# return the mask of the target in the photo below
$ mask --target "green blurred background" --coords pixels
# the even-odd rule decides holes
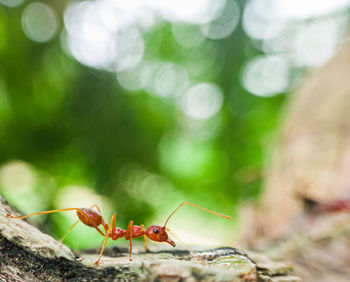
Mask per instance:
[[[113,211],[117,211],[117,224],[124,229],[131,218],[138,224],[161,224],[174,208],[184,200],[235,217],[232,222],[190,207],[182,208],[168,225],[182,240],[191,245],[230,245],[239,237],[241,223],[237,211],[244,202],[257,200],[262,191],[264,169],[269,160],[287,96],[302,81],[304,74],[326,62],[346,36],[349,1],[294,1],[270,0],[266,1],[202,0],[184,1],[144,0],[44,1],[0,0],[0,192],[23,213],[70,207],[87,207],[95,203],[100,205],[107,222]],[[75,220],[74,212],[33,218],[53,234],[60,237]],[[81,224],[66,238],[66,243],[76,248],[96,246],[100,241],[99,233]]]

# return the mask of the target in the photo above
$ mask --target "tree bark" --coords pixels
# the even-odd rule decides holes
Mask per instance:
[[[112,248],[106,250],[100,264],[96,266],[94,262],[97,258],[96,250],[92,252],[82,252],[78,258],[70,249],[23,220],[6,218],[6,213],[17,214],[0,195],[0,281],[144,281],[300,281],[297,277],[291,276],[292,266],[282,263],[274,262],[261,255],[246,253],[233,248],[222,248],[204,251],[198,251],[195,255],[183,250],[148,252],[137,252],[133,254],[133,261],[129,263],[127,249]]]
[[[250,216],[246,238],[264,238],[269,241],[276,239],[286,234],[297,219],[304,214],[307,208],[307,203],[325,203],[339,198],[350,197],[350,86],[349,80],[350,76],[350,44],[346,43],[327,64],[309,76],[298,90],[291,95],[285,117],[285,121],[277,142],[272,163],[266,169],[265,192],[259,205]]]
[[[350,258],[349,253],[350,233],[349,229],[350,195],[350,43],[345,43],[327,64],[309,76],[298,90],[290,96],[283,125],[278,138],[272,162],[266,169],[265,191],[259,205],[245,209],[246,232],[242,239],[249,247],[258,249],[266,248],[278,258],[289,259],[296,267],[296,273],[308,281],[350,281]]]

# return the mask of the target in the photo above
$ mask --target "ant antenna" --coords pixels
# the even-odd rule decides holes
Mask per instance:
[[[214,214],[228,219],[232,219],[232,217],[221,214],[204,208],[198,206],[188,202],[184,202],[180,204],[169,216],[166,221],[164,225],[165,228],[166,226],[166,225],[171,217],[185,204],[188,204],[192,206],[203,210]]]

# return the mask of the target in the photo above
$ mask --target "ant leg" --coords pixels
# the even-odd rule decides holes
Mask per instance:
[[[126,233],[125,238],[129,238],[129,259],[130,263],[132,261],[131,257],[132,249],[132,244],[133,228],[133,222],[132,219],[129,223]]]
[[[114,219],[112,225],[112,231],[111,236],[113,237],[115,235],[116,229],[116,213],[113,213]]]
[[[30,217],[30,216],[39,215],[53,213],[64,211],[81,210],[78,208],[69,208],[65,209],[51,210],[49,211],[39,212],[23,216],[17,217],[10,215],[12,214],[7,213],[6,216],[10,218],[18,219],[22,219]]]
[[[6,215],[8,218],[21,219],[27,218],[36,215],[40,215],[54,213],[58,212],[67,211],[77,210],[81,215],[85,217],[87,223],[88,221],[102,236],[106,236],[103,233],[93,221],[91,221],[89,217],[79,208],[68,208],[64,209],[61,209],[39,212],[23,216],[17,217],[10,215],[12,214],[7,213]]]
[[[116,222],[116,215],[114,212],[113,214],[110,221],[107,231],[105,235],[105,239],[99,256],[97,261],[95,263],[97,266],[99,263],[103,253],[108,240],[110,237],[110,236],[112,225],[115,226]]]
[[[80,220],[77,220],[76,222],[72,224],[69,228],[61,238],[59,241],[61,244],[67,236],[74,227],[78,224]]]
[[[146,236],[147,235],[143,235],[143,242],[146,253],[147,252],[151,251],[150,250],[147,245]],[[145,227],[143,223],[142,225],[139,226],[144,229],[145,229]]]
[[[93,204],[90,208],[91,208],[95,207],[100,214],[101,212],[101,210],[97,204]]]

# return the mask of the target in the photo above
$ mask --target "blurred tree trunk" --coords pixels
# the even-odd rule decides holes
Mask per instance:
[[[297,233],[302,234],[318,233],[323,234],[320,238],[336,241],[337,235],[328,235],[341,225],[349,226],[348,210],[340,219],[339,214],[333,214],[337,219],[328,220],[323,216],[319,219],[315,220],[313,213],[309,211],[309,206],[321,206],[340,199],[349,200],[350,192],[350,43],[345,43],[328,63],[308,77],[300,88],[291,95],[284,121],[275,149],[272,162],[267,170],[265,190],[258,207],[247,209],[245,215],[247,219],[246,233],[243,240],[251,246],[263,246],[282,238],[290,238]],[[342,239],[342,246],[333,251],[347,250],[350,241],[348,231],[346,239]],[[336,263],[336,255],[329,252],[328,256]],[[310,258],[301,263],[309,263],[311,259],[320,256],[305,256]],[[322,248],[322,244],[315,244],[314,248]],[[304,244],[302,252],[307,252]]]

